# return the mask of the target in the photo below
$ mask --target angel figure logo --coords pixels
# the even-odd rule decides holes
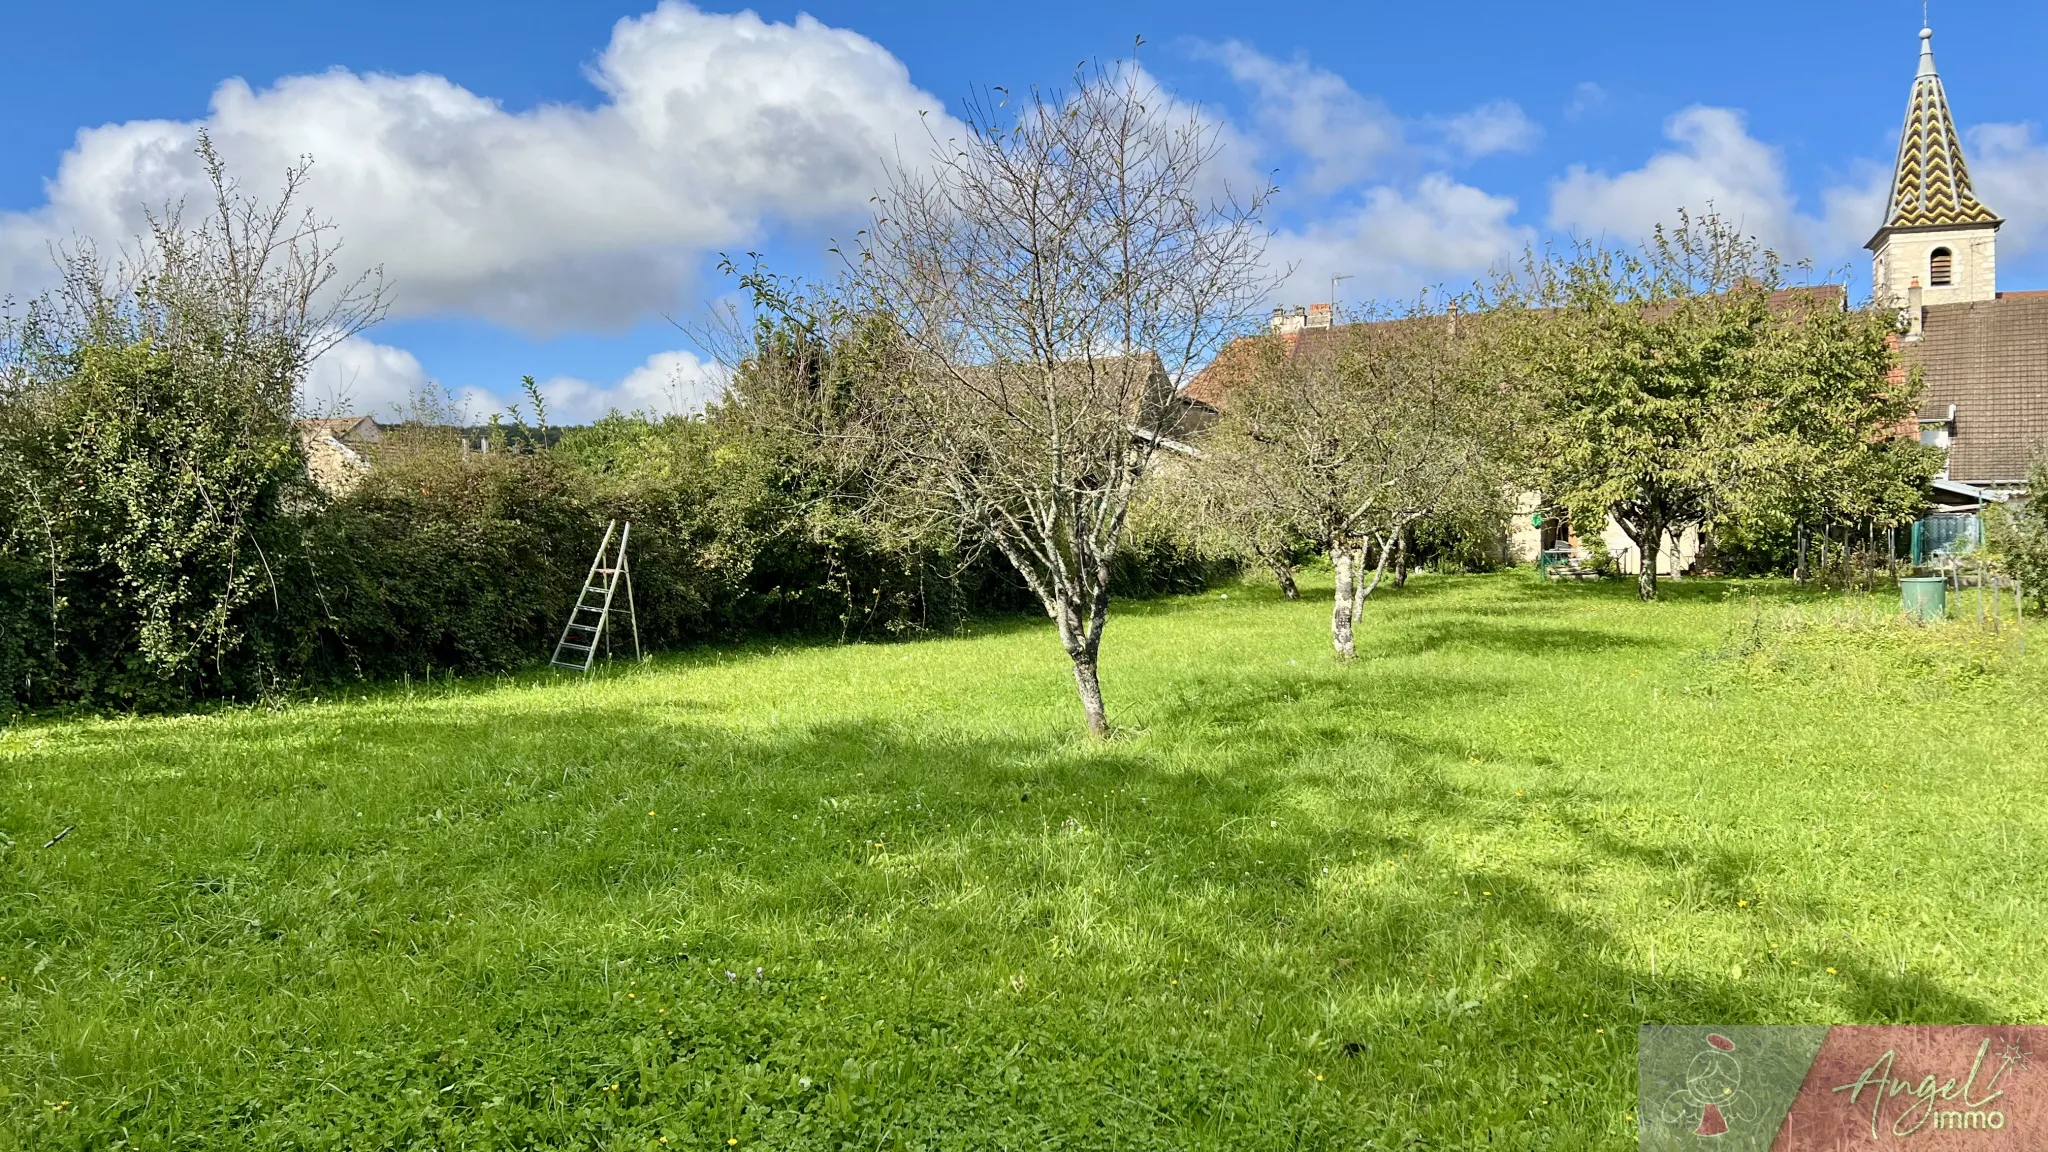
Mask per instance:
[[[2048,1026],[1962,1025],[1659,1025],[1643,1025],[1638,1032],[1638,1147],[1643,1152],[1795,1152],[1855,1148],[1969,1152],[2048,1151],[2048,1076],[2034,1075],[2035,1053],[2048,1050]]]
[[[1667,1101],[1664,1118],[1667,1123],[1688,1124],[1698,1118],[1692,1134],[1705,1137],[1722,1135],[1730,1130],[1730,1122],[1739,1123],[1756,1118],[1756,1104],[1744,1087],[1742,1063],[1735,1053],[1736,1044],[1723,1034],[1713,1033],[1705,1037],[1709,1048],[1694,1055],[1687,1068],[1684,1083]]]

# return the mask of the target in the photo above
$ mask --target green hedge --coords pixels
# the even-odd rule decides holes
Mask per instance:
[[[641,642],[648,651],[769,634],[855,640],[949,631],[970,616],[1041,610],[1019,579],[994,555],[966,556],[826,511],[805,492],[802,468],[747,436],[694,419],[658,424],[616,419],[563,434],[554,448],[536,453],[462,452],[456,439],[400,428],[358,486],[337,499],[306,502],[252,530],[269,568],[264,584],[233,620],[240,640],[222,658],[172,679],[140,657],[114,571],[74,561],[61,572],[60,644],[51,654],[48,571],[23,554],[0,554],[0,707],[176,708],[207,698],[243,698],[329,683],[513,670],[549,656],[608,520],[632,520],[633,590]],[[1138,531],[1115,563],[1115,594],[1138,597],[1198,590],[1228,570],[1184,545]]]

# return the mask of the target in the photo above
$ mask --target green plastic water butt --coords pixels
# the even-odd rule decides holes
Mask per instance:
[[[1946,580],[1941,577],[1911,577],[1899,579],[1903,612],[1921,622],[1945,619]]]

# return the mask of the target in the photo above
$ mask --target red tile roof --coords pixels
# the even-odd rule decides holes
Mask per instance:
[[[1356,323],[1318,328],[1307,328],[1283,335],[1262,334],[1237,338],[1225,346],[1180,392],[1181,398],[1218,410],[1226,403],[1230,391],[1247,381],[1267,341],[1282,341],[1290,357],[1362,325]],[[1771,293],[1769,304],[1774,312],[1787,312],[1803,308],[1842,308],[1846,301],[1846,289],[1837,284],[1782,288]],[[1401,324],[1409,321],[1398,319],[1362,322],[1366,324]]]

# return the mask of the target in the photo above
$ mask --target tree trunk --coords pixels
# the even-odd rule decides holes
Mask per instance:
[[[1333,645],[1339,660],[1351,660],[1355,654],[1353,627],[1353,612],[1357,553],[1347,544],[1341,544],[1332,549],[1331,555],[1335,578],[1335,588],[1333,600],[1332,633]]]
[[[1075,679],[1091,736],[1104,739],[1111,735],[1100,686],[1096,653],[1091,645],[1089,649],[1072,655]]]
[[[1394,572],[1394,588],[1403,590],[1410,571],[1409,562],[1408,532],[1404,529],[1397,538]]]
[[[1284,598],[1289,601],[1299,600],[1300,596],[1299,590],[1293,574],[1292,566],[1283,559],[1271,556],[1263,558],[1274,575]]]
[[[1353,619],[1354,625],[1362,613],[1363,602],[1376,590],[1387,570],[1390,558],[1395,551],[1394,546],[1385,541],[1381,541],[1378,552],[1378,560],[1371,580],[1358,591],[1354,601]],[[1362,569],[1364,553],[1361,549],[1360,558],[1360,565]]]
[[[1077,688],[1091,736],[1104,739],[1111,734],[1099,681],[1098,660],[1101,637],[1106,618],[1108,592],[1106,586],[1085,594],[1092,604],[1071,603],[1064,596],[1056,606],[1051,606],[1062,644],[1072,660]]]
[[[1647,498],[1616,508],[1611,514],[1614,521],[1635,546],[1639,557],[1638,594],[1641,601],[1653,601],[1657,594],[1657,562],[1662,550],[1665,536],[1671,529],[1668,506],[1663,501]],[[1676,571],[1677,543],[1674,538],[1674,574]]]

